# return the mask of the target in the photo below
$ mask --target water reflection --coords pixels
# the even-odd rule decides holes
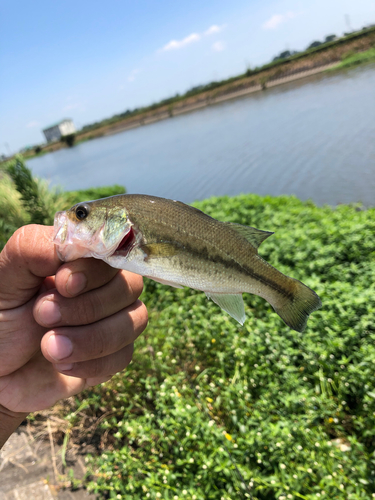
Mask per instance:
[[[366,205],[374,205],[375,171],[375,64],[345,73],[310,77],[307,82],[298,81],[232,101],[133,130],[81,144],[75,147],[30,160],[28,164],[36,174],[50,179],[53,184],[60,184],[69,190],[116,183],[125,185],[129,192],[146,193],[178,199],[188,202],[214,195],[233,195],[243,192],[254,192],[260,194],[294,194],[303,199],[311,198],[318,204],[362,201]]]

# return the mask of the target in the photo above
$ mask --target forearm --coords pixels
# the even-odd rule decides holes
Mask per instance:
[[[29,413],[17,413],[11,412],[5,408],[0,405],[0,450],[10,436],[16,430],[26,417]]]

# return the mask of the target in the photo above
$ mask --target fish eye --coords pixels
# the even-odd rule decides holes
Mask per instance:
[[[78,220],[84,220],[88,215],[90,211],[90,209],[88,205],[84,204],[85,205],[79,205],[75,210],[75,214]]]

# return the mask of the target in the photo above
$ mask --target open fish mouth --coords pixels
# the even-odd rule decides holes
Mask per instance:
[[[110,256],[122,256],[126,257],[134,247],[136,244],[136,236],[133,227],[130,227],[130,230],[124,235],[116,249]]]
[[[55,214],[54,224],[55,232],[53,241],[56,246],[57,255],[62,261],[66,262],[82,258],[92,257],[100,259],[105,259],[115,255],[127,256],[135,244],[135,236],[131,227],[126,227],[115,243],[109,244],[105,237],[105,221],[93,234],[89,229],[82,225],[78,225],[68,217],[67,212],[63,211]]]

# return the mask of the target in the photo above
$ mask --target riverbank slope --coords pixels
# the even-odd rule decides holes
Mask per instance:
[[[90,126],[86,126],[76,134],[75,141],[77,143],[142,126],[221,102],[255,92],[291,81],[307,77],[334,67],[343,61],[354,58],[360,62],[367,62],[369,58],[357,56],[367,51],[372,52],[375,45],[375,29],[374,27],[319,46],[294,55],[286,59],[278,60],[253,70],[249,69],[244,75],[240,75],[221,82],[213,82],[203,87],[203,91],[188,92],[182,96],[177,96],[136,111],[127,113],[125,117],[119,115]],[[37,155],[68,147],[66,142],[60,141],[38,147]],[[25,158],[36,156],[36,151],[32,150],[24,153]]]

